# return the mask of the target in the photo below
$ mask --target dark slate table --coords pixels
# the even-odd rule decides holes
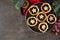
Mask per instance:
[[[19,10],[16,10],[12,2],[10,1],[12,0],[0,0],[0,40],[60,40],[60,33],[58,36],[52,35],[48,32],[49,33],[42,34],[38,34],[31,31],[27,26],[25,22],[25,18],[21,15]]]

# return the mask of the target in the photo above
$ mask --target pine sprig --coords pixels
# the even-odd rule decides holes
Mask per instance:
[[[58,1],[53,2],[53,9],[55,13],[57,16],[58,18],[60,15],[60,0],[56,0]]]

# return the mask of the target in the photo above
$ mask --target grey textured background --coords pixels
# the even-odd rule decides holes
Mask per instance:
[[[0,40],[60,40],[60,33],[58,36],[52,35],[48,32],[49,33],[42,34],[38,34],[33,32],[27,27],[25,22],[25,18],[21,15],[19,10],[16,10],[12,2],[10,1],[12,0],[0,0]]]

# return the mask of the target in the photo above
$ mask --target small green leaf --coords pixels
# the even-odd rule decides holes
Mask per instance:
[[[16,6],[15,4],[16,9],[20,9],[20,6],[21,8],[24,2],[24,0],[19,0],[16,4]]]

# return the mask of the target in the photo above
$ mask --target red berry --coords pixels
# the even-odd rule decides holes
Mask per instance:
[[[26,14],[28,7],[26,8],[22,8],[22,15],[25,16],[26,16]]]
[[[27,0],[32,4],[33,4],[41,2],[41,0]]]
[[[56,32],[55,34],[57,37],[58,33],[58,32]]]

